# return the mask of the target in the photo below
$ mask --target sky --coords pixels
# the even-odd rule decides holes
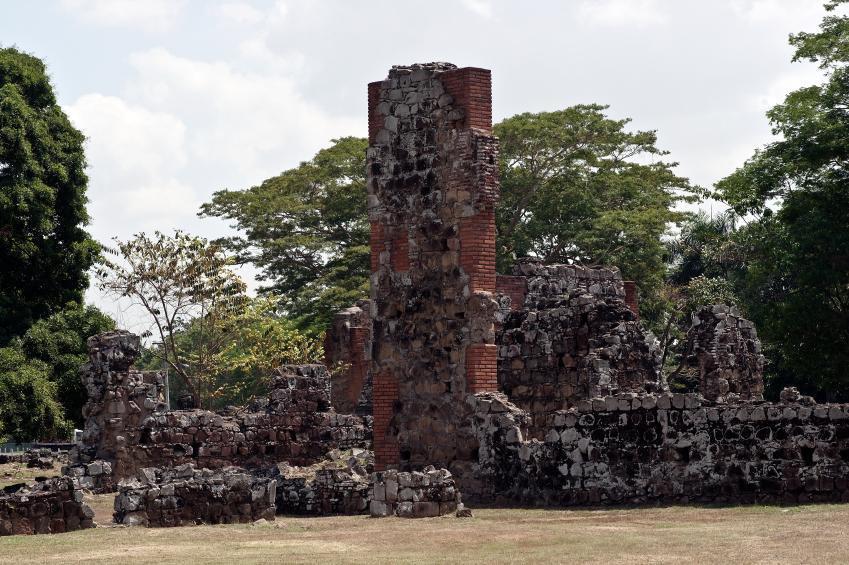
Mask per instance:
[[[519,113],[556,110],[580,103],[608,103],[610,118],[633,118],[632,128],[658,130],[658,146],[670,152],[668,159],[680,163],[676,172],[707,188],[740,166],[754,149],[773,139],[764,112],[795,88],[820,81],[819,71],[811,63],[791,63],[790,33],[815,30],[825,12],[819,0],[431,0],[425,3],[400,0],[17,0],[5,0],[0,21],[0,44],[29,52],[45,60],[61,105],[88,140],[90,233],[102,243],[141,232],[182,230],[212,239],[231,232],[225,221],[197,218],[198,208],[215,190],[248,188],[309,158],[334,137],[367,134],[366,83],[383,78],[391,65],[438,61],[492,69],[494,121]],[[120,325],[136,330],[139,316],[92,288],[86,298],[117,318]]]

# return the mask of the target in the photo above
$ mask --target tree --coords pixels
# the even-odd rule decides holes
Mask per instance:
[[[206,369],[215,376],[205,382],[204,398],[208,407],[221,408],[230,405],[244,405],[253,397],[267,395],[269,376],[275,368],[285,364],[297,364],[320,363],[323,359],[323,347],[320,339],[300,331],[289,321],[278,314],[279,297],[271,295],[250,300],[243,309],[234,309],[231,316],[221,320],[219,332],[224,338],[224,344],[208,364]],[[204,346],[204,335],[197,324],[193,322],[175,336],[176,347],[192,365],[192,359],[199,357],[199,352],[209,348]]]
[[[62,406],[65,417],[69,422],[81,427],[84,422],[82,408],[87,400],[87,394],[80,377],[80,367],[88,360],[87,339],[92,336],[115,328],[115,321],[93,306],[83,306],[71,302],[61,311],[32,325],[20,339],[13,342],[29,361],[36,360],[45,364],[49,369],[48,379],[56,385],[57,399]]]
[[[517,256],[535,254],[549,261],[611,264],[620,266],[625,276],[638,281],[643,298],[644,314],[652,320],[658,307],[657,291],[664,274],[662,237],[669,225],[685,216],[673,209],[678,202],[692,198],[688,181],[671,173],[674,164],[657,160],[666,154],[655,147],[655,132],[625,132],[628,120],[613,121],[604,116],[605,106],[587,105],[549,113],[518,115],[494,126],[501,140],[502,199],[497,211],[499,268],[503,273]],[[264,290],[282,295],[284,311],[295,319],[299,327],[318,332],[325,328],[333,313],[368,295],[369,259],[365,180],[366,139],[344,138],[321,150],[313,159],[245,191],[220,190],[201,210],[201,215],[230,218],[244,235],[223,240],[222,245],[237,253],[239,262],[251,262],[262,270],[262,278],[270,283]],[[653,163],[641,163],[648,157],[656,159]]]
[[[741,247],[734,237],[737,230],[737,219],[732,209],[716,214],[708,215],[702,212],[691,215],[682,223],[679,235],[667,242],[668,260],[670,270],[668,277],[671,283],[684,286],[697,277],[717,278],[728,280],[739,276],[743,268],[744,259]]]
[[[22,333],[35,321],[58,311],[69,301],[80,302],[88,281],[86,273],[97,255],[98,247],[82,227],[88,222],[85,193],[87,184],[82,134],[73,127],[57,102],[43,63],[35,57],[12,48],[0,49],[0,266],[0,346]]]
[[[127,242],[116,241],[117,249],[105,249],[117,260],[104,260],[98,272],[101,289],[119,297],[130,297],[147,312],[152,322],[152,332],[163,346],[159,349],[162,361],[175,373],[198,407],[210,392],[219,369],[221,353],[227,346],[230,334],[226,331],[228,320],[243,309],[247,301],[245,284],[228,268],[232,262],[216,244],[209,244],[206,240],[177,231],[173,237],[157,232],[151,237],[140,233]],[[189,350],[178,346],[177,335],[190,330],[195,337],[194,346]]]
[[[366,139],[346,137],[334,141],[330,147],[320,150],[314,158],[246,190],[223,190],[215,193],[211,202],[202,206],[200,216],[219,216],[236,222],[234,226],[245,235],[224,239],[219,243],[237,254],[237,262],[251,262],[261,270],[260,279],[270,283],[261,290],[282,297],[281,306],[299,328],[318,333],[324,329],[335,312],[368,295],[369,259],[369,229],[366,204],[365,169]]]
[[[770,378],[774,386],[791,381],[824,398],[849,398],[849,277],[849,152],[849,18],[836,12],[844,0],[826,3],[827,14],[818,32],[793,34],[789,40],[796,49],[794,60],[817,62],[825,74],[825,83],[795,90],[767,114],[778,140],[760,149],[742,167],[716,185],[716,196],[729,204],[738,215],[753,218],[740,236],[748,262],[741,296],[758,327],[772,361]]]
[[[501,201],[497,209],[499,271],[506,272],[518,256],[535,255],[550,263],[571,263],[617,265],[625,278],[635,280],[640,290],[642,314],[651,321],[658,318],[660,308],[658,290],[664,278],[664,246],[661,239],[671,224],[682,220],[686,215],[674,209],[677,203],[694,200],[694,189],[687,180],[674,174],[672,170],[677,164],[661,160],[667,153],[656,148],[656,134],[652,131],[625,131],[629,120],[612,120],[605,115],[606,105],[578,105],[559,111],[516,115],[496,125],[494,131],[500,140]]]
[[[175,392],[188,392],[197,405],[216,407],[241,403],[254,394],[267,392],[269,372],[281,364],[318,362],[323,356],[320,338],[302,333],[278,313],[279,297],[273,295],[256,299],[248,298],[244,283],[229,269],[232,261],[217,244],[179,232],[172,237],[156,232],[152,238],[141,234],[127,242],[117,242],[117,250],[106,249],[120,260],[106,262],[99,273],[102,288],[118,296],[131,297],[148,313],[152,323],[152,333],[158,340],[158,344],[148,349],[144,361],[148,368],[160,368],[163,362],[177,377]]]
[[[61,405],[56,401],[56,384],[50,381],[50,367],[41,361],[27,359],[19,349],[8,347],[0,349],[0,436],[7,435],[19,443],[35,439],[68,438],[70,430],[68,424],[64,419]]]

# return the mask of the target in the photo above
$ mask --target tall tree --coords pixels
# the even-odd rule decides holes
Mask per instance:
[[[806,60],[818,63],[825,74],[825,83],[795,90],[767,114],[778,140],[760,149],[742,167],[716,185],[716,193],[738,213],[753,219],[740,236],[746,250],[747,266],[743,297],[773,360],[771,370],[774,383],[794,382],[825,398],[849,398],[849,284],[849,111],[849,18],[836,12],[844,0],[826,3],[827,14],[818,32],[793,34],[789,41],[796,49],[793,61]]]
[[[88,281],[86,273],[96,257],[97,245],[83,228],[87,221],[85,190],[87,185],[82,134],[74,128],[58,104],[41,60],[12,48],[0,49],[0,266],[0,345],[21,334],[35,321],[58,311],[69,301],[80,302]]]
[[[606,116],[607,105],[576,105],[560,111],[516,115],[496,125],[494,131],[501,141],[500,165],[502,189],[497,215],[499,270],[506,271],[517,256],[534,255],[548,262],[614,265],[620,267],[624,277],[637,281],[642,296],[641,305],[644,316],[651,321],[659,317],[660,302],[658,291],[665,274],[663,237],[671,224],[682,220],[686,216],[675,208],[679,202],[693,200],[695,190],[686,179],[673,173],[676,164],[662,160],[668,153],[657,148],[655,131],[627,131],[628,120],[615,120]]]
[[[274,296],[252,299],[246,295],[244,283],[230,269],[232,261],[217,244],[179,232],[170,237],[157,232],[152,236],[141,234],[126,242],[118,242],[117,249],[106,248],[107,253],[118,259],[106,261],[98,272],[101,288],[115,295],[132,298],[147,314],[152,328],[149,334],[158,339],[158,344],[147,350],[149,358],[142,360],[150,368],[168,367],[175,377],[175,391],[189,393],[197,406],[220,407],[230,403],[243,403],[249,396],[265,389],[269,372],[280,364],[317,362],[323,355],[320,339],[300,332],[277,313],[279,298]]]
[[[178,231],[171,237],[156,231],[152,237],[142,233],[125,242],[116,241],[116,249],[105,248],[106,252],[117,259],[105,259],[98,270],[100,288],[116,297],[128,297],[147,313],[152,323],[150,334],[155,336],[163,346],[156,351],[161,352],[161,359],[175,374],[198,407],[214,388],[214,381],[220,370],[220,356],[230,340],[228,321],[248,303],[245,284],[229,268],[230,260],[219,247],[204,240]],[[178,335],[191,329],[197,337],[192,347],[186,350],[178,340]]]
[[[368,295],[369,255],[369,230],[366,205],[365,164],[366,139],[346,137],[334,141],[330,147],[320,150],[314,158],[246,190],[223,190],[215,193],[211,202],[202,206],[201,215],[222,217],[235,222],[233,226],[245,234],[223,240],[225,246],[236,252],[239,262],[250,262],[261,269],[260,279],[270,283],[262,290],[281,295],[283,309],[295,320],[300,328],[318,332],[324,329],[334,313]]]

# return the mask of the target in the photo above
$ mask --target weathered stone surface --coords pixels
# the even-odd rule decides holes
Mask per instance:
[[[445,62],[391,68],[386,80],[369,86],[370,144],[367,154],[369,217],[372,226],[371,285],[375,343],[372,370],[374,382],[375,451],[379,470],[391,465],[415,468],[430,464],[446,466],[455,461],[474,461],[476,449],[473,433],[462,426],[466,392],[496,389],[494,315],[497,305],[493,297],[495,290],[495,205],[500,190],[497,178],[497,140],[490,135],[491,123],[489,72],[482,69],[459,69]]]
[[[317,515],[340,514],[349,515],[367,513],[371,496],[371,486],[369,480],[369,470],[373,468],[373,452],[353,448],[343,467],[313,468],[307,470],[285,466],[276,466],[267,474],[277,482],[277,496],[276,505],[278,514],[298,514]],[[326,464],[337,465],[341,460],[333,458],[342,455],[338,452],[331,452]]]
[[[357,305],[338,312],[326,334],[324,346],[325,350],[325,363],[332,371],[332,405],[337,412],[345,414],[372,415],[372,390],[373,382],[371,370],[371,360],[373,326],[371,316],[371,300],[361,300]]]
[[[135,479],[121,481],[115,503],[114,522],[130,526],[169,527],[202,524],[250,523],[262,519],[275,520],[276,481],[270,478],[254,476],[243,469],[232,467],[214,470],[206,469],[196,469],[191,463],[171,468],[144,468]]]
[[[34,534],[57,533],[95,527],[93,520],[94,512],[83,500],[82,487],[77,479],[69,477],[57,477],[38,482],[30,486],[22,484],[5,487],[0,493],[0,535]]]
[[[425,466],[422,472],[399,472],[393,470],[375,473],[372,477],[372,495],[370,505],[370,514],[374,517],[394,516],[411,518],[434,517],[456,512],[458,517],[472,516],[469,511],[462,506],[460,493],[450,472],[446,469],[437,469],[432,466]],[[402,485],[399,492],[396,485]]]
[[[699,395],[679,395],[681,408],[661,408],[661,402],[644,403],[652,408],[613,409],[585,414],[568,425],[565,418],[556,418],[552,428],[560,434],[560,441],[523,440],[521,434],[529,415],[511,403],[503,395],[478,394],[475,401],[475,416],[481,445],[480,468],[483,489],[473,494],[482,498],[508,498],[527,503],[550,505],[704,502],[728,503],[849,501],[849,427],[845,405],[831,405],[817,416],[812,408],[790,403],[756,405],[748,402],[705,406]],[[764,411],[776,417],[764,420]]]
[[[243,410],[231,416],[204,410],[166,411],[162,398],[162,374],[137,372],[131,368],[133,356],[138,350],[138,337],[126,332],[111,332],[89,339],[91,362],[83,367],[83,378],[90,396],[84,412],[87,418],[82,442],[67,472],[92,483],[92,489],[99,491],[114,487],[119,480],[133,476],[143,467],[175,466],[190,463],[209,468],[219,468],[234,465],[262,468],[284,460],[296,465],[309,465],[321,459],[333,448],[370,448],[370,418],[336,413],[331,406],[330,376],[323,365],[292,365],[279,368],[272,377],[268,400],[255,410]],[[111,466],[111,476],[107,478],[95,472],[104,469],[102,461]],[[111,365],[113,359],[118,361],[118,368]]]
[[[72,477],[78,480],[81,487],[94,493],[104,493],[115,492],[117,489],[117,483],[113,474],[112,463],[108,461],[99,460],[95,460],[87,464],[80,463],[76,464],[63,466],[62,471],[63,475]]]
[[[761,352],[761,345],[753,323],[741,317],[735,308],[720,304],[702,307],[693,314],[693,322],[688,334],[690,353],[688,360],[690,365],[699,368],[700,391],[704,397],[713,400],[723,401],[730,395],[745,400],[762,400],[764,387],[763,382],[763,371],[765,359]]]
[[[617,268],[589,268],[571,265],[545,265],[534,259],[524,259],[515,264],[513,278],[524,278],[526,291],[521,305],[516,307],[502,300],[502,323],[496,337],[498,348],[498,374],[500,388],[519,406],[532,414],[534,435],[543,438],[551,414],[583,400],[626,392],[651,392],[659,389],[659,353],[654,337],[643,329],[636,316],[626,303],[623,281]],[[630,400],[608,397],[607,401],[628,410]]]

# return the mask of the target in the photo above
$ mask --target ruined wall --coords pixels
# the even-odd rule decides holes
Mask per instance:
[[[76,479],[79,483],[81,487],[94,493],[108,493],[117,491],[117,481],[113,471],[111,462],[102,460],[96,460],[86,463],[79,463],[68,465],[62,467],[62,475],[68,476]]]
[[[191,463],[172,468],[148,468],[140,470],[137,477],[132,480],[122,482],[115,503],[114,522],[131,526],[168,527],[203,524],[249,523],[260,519],[275,520],[276,482],[269,478],[255,476],[242,469],[231,467],[220,469],[196,469]]]
[[[369,84],[368,208],[371,225],[371,298],[373,302],[375,348],[373,362],[376,467],[420,467],[430,463],[445,466],[474,459],[475,447],[472,432],[462,427],[465,393],[496,389],[496,351],[493,318],[495,310],[495,232],[494,209],[499,189],[497,177],[497,141],[491,135],[491,90],[489,70],[470,68],[459,69],[445,62],[392,68],[386,80]]]
[[[131,475],[135,470],[128,448],[138,441],[138,430],[151,415],[164,410],[164,376],[157,372],[141,372],[133,369],[132,364],[140,353],[140,337],[123,330],[117,330],[88,338],[89,362],[81,368],[81,377],[89,398],[82,411],[86,420],[81,444],[73,455],[76,463],[88,464],[98,460],[115,462],[115,474],[119,477]]]
[[[59,533],[94,527],[93,517],[95,512],[83,501],[83,492],[79,481],[68,477],[57,477],[38,482],[30,486],[22,484],[9,486],[0,491],[0,536],[10,535]]]
[[[372,411],[372,390],[373,384],[371,372],[372,331],[373,327],[371,316],[371,301],[361,300],[357,305],[338,312],[326,334],[324,346],[325,352],[325,364],[333,371],[332,380],[332,405],[337,412],[347,414],[370,415]]]
[[[437,469],[432,466],[427,466],[420,472],[400,472],[393,470],[375,473],[369,510],[372,517],[395,516],[409,518],[435,517],[453,513],[462,507],[460,493],[450,472],[446,469]]]
[[[645,392],[659,389],[659,354],[653,337],[644,330],[625,301],[624,285],[618,270],[605,268],[596,269],[569,265],[544,265],[538,261],[526,260],[517,264],[511,281],[512,289],[521,288],[517,280],[524,280],[526,289],[520,306],[516,308],[512,297],[509,311],[504,313],[496,339],[498,346],[498,373],[500,389],[515,403],[532,414],[531,431],[536,435],[544,434],[547,415],[583,399],[625,392]]]
[[[315,472],[312,477],[288,477],[278,476],[277,481],[277,514],[331,515],[336,514],[352,515],[365,513],[368,509],[371,495],[371,488],[368,475],[362,475],[347,469],[323,469]]]
[[[783,403],[745,402],[715,405],[694,394],[625,394],[579,402],[576,407],[550,415],[550,427],[543,441],[528,440],[523,432],[529,415],[498,394],[480,394],[475,396],[475,415],[480,436],[481,489],[475,493],[478,497],[548,505],[713,502],[728,503],[849,501],[849,404],[814,404],[810,397],[787,396]]]
[[[234,415],[225,415],[203,410],[165,411],[161,401],[161,375],[134,371],[131,366],[138,351],[138,337],[126,332],[111,332],[89,339],[91,361],[84,369],[83,380],[87,383],[90,397],[85,409],[87,418],[83,441],[70,472],[89,475],[91,464],[109,463],[112,469],[111,484],[134,475],[142,467],[167,467],[190,463],[203,467],[218,468],[233,465],[260,467],[283,461],[298,465],[312,464],[334,448],[370,447],[370,418],[336,413],[330,405],[330,377],[324,365],[283,366],[273,375],[268,401],[260,411],[243,411]]]
[[[761,352],[761,345],[753,323],[741,317],[735,308],[718,304],[702,307],[693,314],[692,325],[688,335],[689,345],[689,364],[699,369],[699,391],[708,399],[722,401],[726,399],[762,400],[764,391],[763,374],[765,359]]]

